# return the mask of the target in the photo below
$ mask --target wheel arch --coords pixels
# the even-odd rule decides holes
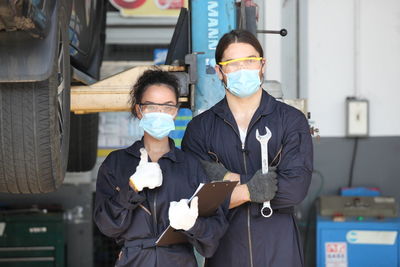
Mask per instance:
[[[59,8],[67,8],[63,0],[57,0],[57,4],[53,6],[53,10],[49,21],[50,27],[48,34],[43,39],[33,37],[29,32],[23,31],[14,31],[10,32],[4,31],[0,32],[0,57],[0,61],[8,68],[0,68],[0,82],[29,82],[42,81],[47,79],[50,77],[52,70],[52,65],[54,58],[54,52],[58,45],[56,41],[57,36],[59,13]],[[68,10],[67,12],[61,12],[64,14],[68,14]]]

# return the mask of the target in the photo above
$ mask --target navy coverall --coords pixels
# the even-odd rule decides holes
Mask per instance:
[[[270,201],[275,213],[269,218],[262,217],[260,211],[262,204],[254,203],[247,203],[229,210],[227,216],[229,223],[229,227],[213,257],[206,260],[206,266],[255,267],[292,267],[303,266],[303,259],[298,230],[293,214],[293,207],[301,202],[306,196],[311,179],[313,164],[313,152],[312,141],[307,121],[304,115],[298,110],[275,99],[263,90],[261,102],[250,122],[244,144],[240,140],[238,127],[225,98],[210,109],[195,117],[189,124],[186,130],[182,145],[183,150],[193,152],[201,159],[219,161],[231,172],[239,173],[242,184],[248,182],[257,170],[261,169],[261,153],[260,144],[256,138],[256,128],[261,135],[266,134],[265,125],[273,132],[268,144],[268,154],[269,164],[277,165],[278,190],[275,197]],[[280,156],[277,156],[281,148]]]
[[[147,188],[138,193],[132,190],[128,184],[130,176],[135,172],[140,160],[140,149],[143,145],[143,141],[137,141],[130,147],[112,152],[105,160],[99,170],[96,188],[96,196],[94,214],[94,219],[101,232],[110,237],[116,238],[117,242],[124,245],[116,266],[150,266],[177,267],[197,266],[192,245],[194,245],[199,252],[206,257],[212,256],[218,245],[220,239],[227,229],[227,222],[221,206],[215,215],[207,218],[198,217],[195,224],[189,231],[183,232],[188,238],[190,243],[161,247],[156,247],[155,242],[158,237],[169,225],[168,212],[170,201],[178,201],[184,198],[189,199],[200,183],[207,182],[207,178],[197,159],[191,155],[175,148],[173,141],[170,139],[171,150],[158,160],[163,176],[163,185],[151,190]]]

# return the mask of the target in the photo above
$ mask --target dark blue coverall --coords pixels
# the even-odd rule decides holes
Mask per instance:
[[[248,182],[256,171],[261,169],[261,153],[260,144],[256,138],[256,128],[261,135],[266,134],[265,125],[271,130],[272,136],[268,144],[268,154],[269,164],[276,157],[272,165],[277,165],[278,191],[270,203],[275,213],[269,218],[261,217],[260,210],[263,204],[253,203],[246,203],[230,210],[227,214],[229,227],[213,257],[206,260],[206,266],[255,267],[292,267],[303,266],[303,257],[298,230],[293,213],[293,207],[298,204],[305,198],[310,184],[313,167],[313,149],[309,126],[305,117],[300,111],[275,99],[263,90],[261,102],[248,127],[245,143],[241,143],[237,125],[225,98],[210,109],[195,117],[189,124],[186,130],[182,145],[183,150],[192,152],[202,159],[207,160],[218,160],[231,172],[239,173],[242,184]],[[277,156],[281,148],[281,155]]]
[[[174,142],[170,139],[171,150],[158,160],[163,176],[163,182],[161,186],[151,190],[147,188],[138,193],[132,190],[128,184],[130,176],[135,172],[140,160],[140,150],[143,146],[143,141],[137,141],[130,147],[112,152],[105,160],[99,170],[96,188],[96,194],[94,214],[94,219],[101,232],[108,236],[116,239],[119,244],[124,244],[120,257],[115,266],[151,266],[173,267],[180,266],[185,267],[190,266],[197,267],[192,244],[196,247],[199,253],[206,257],[212,256],[218,246],[220,240],[227,228],[227,222],[222,207],[211,217],[198,217],[195,224],[189,231],[183,232],[188,238],[190,243],[179,244],[166,247],[156,247],[155,242],[160,235],[169,225],[168,212],[170,201],[178,201],[184,198],[189,199],[195,191],[200,183],[207,182],[207,178],[201,166],[195,157],[174,147]]]

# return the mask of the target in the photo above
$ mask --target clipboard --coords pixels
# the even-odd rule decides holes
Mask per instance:
[[[198,198],[198,203],[199,217],[208,217],[214,214],[218,208],[223,202],[232,192],[238,182],[236,181],[220,181],[204,184],[201,183],[195,192],[189,200],[190,202],[196,195]],[[166,230],[159,237],[156,242],[156,246],[166,246],[175,244],[184,243],[188,242],[187,237],[181,230],[176,230],[169,225]]]

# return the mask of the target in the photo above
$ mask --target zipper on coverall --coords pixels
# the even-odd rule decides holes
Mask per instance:
[[[153,222],[154,232],[156,237],[158,236],[157,219],[157,214],[156,210],[157,204],[157,192],[154,192],[153,209],[154,210],[153,215]]]
[[[247,208],[247,223],[248,237],[249,249],[250,263],[250,267],[252,267],[254,266],[253,262],[252,247],[252,243],[250,221],[250,210],[251,204],[249,204]],[[242,151],[245,174],[247,174],[246,154],[246,151],[244,150],[245,146],[245,143],[248,136],[246,132],[245,142],[243,143],[242,144]],[[228,121],[224,119],[224,122],[228,124],[234,131],[239,138],[240,140],[240,135],[232,125]],[[251,125],[249,125],[247,132],[249,132],[254,125],[261,117],[260,115]]]

